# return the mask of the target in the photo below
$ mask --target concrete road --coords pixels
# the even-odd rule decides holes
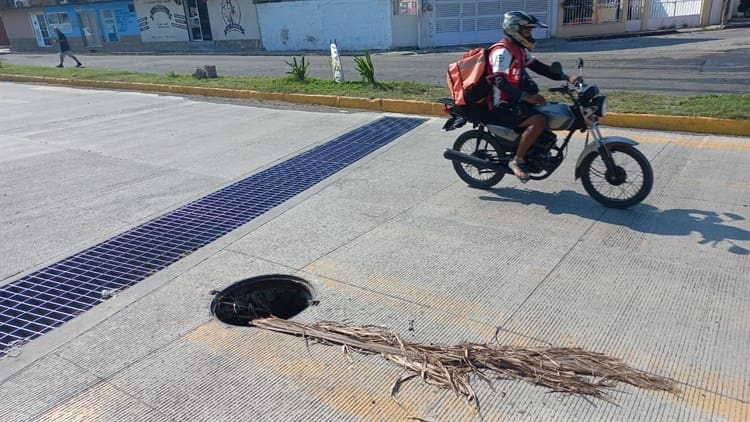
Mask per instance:
[[[484,420],[748,420],[750,416],[750,326],[750,151],[748,139],[611,129],[607,133],[636,138],[655,169],[655,189],[644,203],[629,210],[608,210],[594,202],[572,177],[582,138],[573,140],[568,161],[548,181],[523,185],[508,176],[494,190],[472,190],[460,182],[440,153],[459,134],[441,132],[442,118],[429,118],[371,153],[325,178],[307,180],[392,129],[362,130],[385,116],[339,110],[270,108],[261,103],[200,101],[174,96],[2,83],[0,126],[0,313],[4,336],[12,324],[38,330],[60,314],[44,310],[58,301],[63,311],[87,298],[102,302],[28,343],[18,342],[0,361],[0,418],[4,420],[355,420],[479,420],[477,413],[449,391],[413,381],[402,386],[394,401],[390,392],[403,370],[377,356],[354,355],[351,362],[337,349],[262,330],[224,325],[209,314],[210,292],[247,277],[276,273],[297,275],[311,283],[320,302],[294,317],[303,323],[325,320],[386,326],[413,342],[454,344],[465,341],[534,346],[576,346],[618,357],[639,369],[676,380],[683,394],[676,396],[620,385],[610,394],[615,404],[571,395],[549,394],[549,390],[516,380],[474,381]],[[247,186],[259,202],[301,183],[310,186],[161,269],[129,288],[107,293],[70,286],[76,280],[84,283],[94,263],[86,258],[101,248],[118,252],[125,232],[145,235],[121,255],[98,256],[112,266],[125,265],[121,278],[142,270],[130,260],[155,242],[184,239],[188,231],[227,221],[222,209],[245,196],[232,186]],[[354,131],[356,140],[337,150],[335,160],[312,159],[305,168],[284,165],[312,148],[321,151]],[[39,292],[39,285],[19,283],[34,274],[46,274],[54,284]],[[166,215],[172,216],[159,233],[142,230]],[[399,122],[415,116],[388,115]],[[270,174],[280,183],[261,183]],[[257,209],[252,201],[239,209]]]
[[[691,95],[714,93],[750,93],[750,27],[723,30],[678,32],[674,34],[643,37],[579,41],[541,40],[535,54],[547,63],[558,60],[570,73],[579,57],[584,59],[589,80],[598,84],[601,89]],[[228,75],[280,76],[290,69],[285,62],[296,56],[270,55],[91,55],[82,54],[81,58],[88,67],[139,71],[163,74],[173,71],[182,74],[191,74],[199,66],[209,64],[216,65],[218,73]],[[444,85],[447,65],[458,58],[469,47],[431,51],[404,51],[377,53],[372,56],[377,78],[382,81],[413,81],[422,83]],[[10,63],[44,66],[57,65],[57,57],[52,50],[49,54],[5,54],[1,59]],[[306,54],[311,63],[309,75],[319,78],[330,78],[328,56],[318,52],[297,54]],[[349,80],[359,79],[350,56],[343,56],[345,78]],[[538,76],[537,81],[542,87],[556,87],[557,83]]]

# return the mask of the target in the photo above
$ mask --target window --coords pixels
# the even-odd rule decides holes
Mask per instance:
[[[394,15],[417,15],[417,0],[393,0],[393,11]]]
[[[70,22],[68,12],[60,12],[58,13],[48,13],[46,16],[49,27],[53,29],[58,26],[63,33],[69,33],[73,30]]]

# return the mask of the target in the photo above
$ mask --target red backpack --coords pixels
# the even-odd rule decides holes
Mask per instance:
[[[474,48],[463,55],[461,59],[449,65],[446,77],[448,87],[456,105],[461,106],[484,102],[490,93],[492,85],[489,79],[491,75],[489,61],[490,50],[501,43],[497,43],[489,48]]]

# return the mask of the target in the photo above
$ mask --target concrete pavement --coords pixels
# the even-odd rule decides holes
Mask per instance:
[[[640,369],[677,380],[684,394],[677,396],[620,386],[611,396],[619,405],[559,394],[516,380],[475,381],[484,420],[747,420],[750,416],[748,349],[750,237],[750,148],[746,138],[607,128],[607,133],[635,138],[655,169],[655,190],[643,204],[625,211],[604,209],[588,197],[571,175],[583,139],[575,138],[563,167],[547,181],[522,185],[510,177],[488,192],[466,188],[440,154],[459,133],[440,131],[444,119],[424,116],[426,122],[317,184],[0,359],[0,420],[345,420],[479,420],[479,416],[451,393],[415,381],[402,386],[395,402],[390,391],[403,371],[377,356],[354,356],[351,363],[338,348],[306,343],[303,339],[220,323],[209,314],[210,292],[251,276],[274,273],[298,275],[314,285],[319,302],[294,318],[304,322],[325,320],[387,326],[409,340],[428,343],[489,342],[497,335],[501,344],[578,346],[615,356]],[[0,180],[1,284],[6,287],[26,275],[107,240],[381,118],[383,113],[315,107],[303,108],[245,101],[217,102],[203,98],[2,82]]]

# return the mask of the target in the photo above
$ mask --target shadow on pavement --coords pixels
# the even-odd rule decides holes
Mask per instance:
[[[533,204],[545,206],[551,214],[570,214],[615,225],[626,226],[636,231],[666,236],[686,236],[696,231],[703,237],[698,243],[702,245],[708,244],[715,247],[724,242],[730,244],[726,251],[739,255],[750,255],[750,251],[738,245],[733,241],[750,241],[750,231],[726,224],[732,222],[746,220],[742,216],[732,213],[724,213],[695,209],[677,209],[661,210],[649,204],[640,204],[628,210],[608,209],[596,203],[588,196],[574,191],[566,190],[554,193],[527,191],[510,188],[501,188],[489,190],[498,196],[480,196],[482,200],[505,202],[515,202],[527,205]]]

